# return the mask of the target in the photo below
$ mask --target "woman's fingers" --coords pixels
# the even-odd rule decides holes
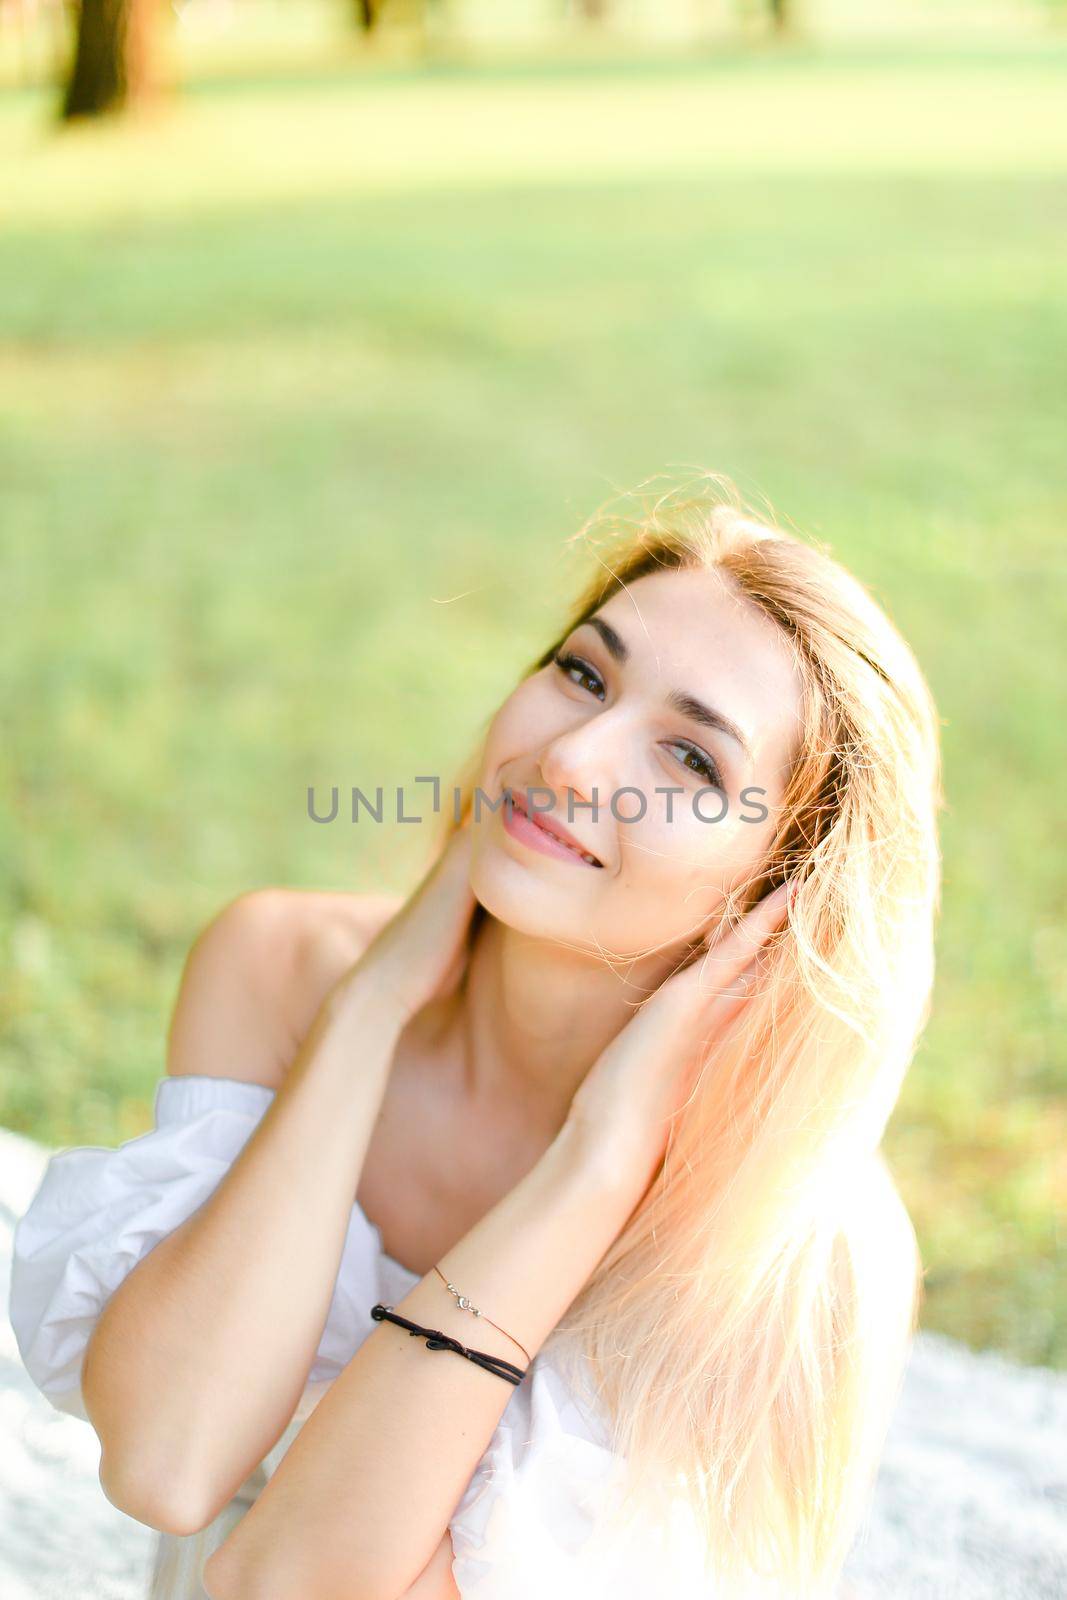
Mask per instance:
[[[477,901],[470,883],[471,831],[463,826],[454,832],[415,890],[365,950],[352,971],[353,981],[366,981],[397,999],[405,1015],[411,1015],[445,988],[448,993],[459,980],[467,958],[467,937]]]
[[[758,986],[765,962],[763,946],[781,925],[788,908],[789,892],[785,886],[766,897],[700,959],[673,973],[640,1006],[586,1075],[572,1102],[570,1117],[586,1139],[625,1152],[636,1147],[650,1158],[661,1158],[670,1122],[686,1105],[709,1048],[729,1030]]]
[[[781,926],[787,914],[791,884],[784,884],[761,899],[741,920],[737,926],[722,937],[708,951],[699,967],[699,986],[702,993],[734,998],[745,998],[755,985],[759,972],[759,955],[767,941]]]
[[[476,900],[470,884],[470,870],[472,851],[472,836],[469,827],[462,826],[452,834],[419,891],[420,907],[430,922],[440,929],[443,937],[453,939],[466,929]]]
[[[756,986],[761,973],[759,957],[752,960],[745,968],[735,973],[718,993],[719,998],[727,1000],[747,1000]]]
[[[756,990],[763,965],[763,946],[782,924],[788,907],[790,887],[785,884],[762,899],[742,920],[699,958],[673,974],[641,1006],[638,1013],[651,1030],[665,1026],[669,1034],[679,1027],[686,1029],[698,1022],[704,1027],[724,1025]]]

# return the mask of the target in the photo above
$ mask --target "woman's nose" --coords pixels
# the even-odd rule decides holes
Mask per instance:
[[[568,803],[569,796],[573,795],[572,804],[590,807],[596,799],[598,817],[610,805],[611,791],[608,766],[595,747],[596,741],[589,739],[587,729],[571,732],[555,740],[543,751],[539,764],[545,784],[553,792],[554,806],[562,811]]]

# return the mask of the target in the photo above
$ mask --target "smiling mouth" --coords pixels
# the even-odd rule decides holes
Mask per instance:
[[[528,812],[516,793],[511,791],[512,809],[522,815],[530,825],[535,827],[556,844],[568,850],[579,859],[591,866],[602,869],[604,864],[592,853],[564,838],[553,829],[546,826],[535,816]]]

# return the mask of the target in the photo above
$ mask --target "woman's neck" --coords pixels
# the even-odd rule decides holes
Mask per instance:
[[[529,1131],[531,1138],[549,1144],[566,1120],[574,1094],[598,1057],[677,962],[677,952],[609,965],[605,960],[559,943],[520,932],[487,915],[477,930],[463,984],[446,1007],[446,1028],[457,1057],[463,1097],[468,1103],[512,1120]]]

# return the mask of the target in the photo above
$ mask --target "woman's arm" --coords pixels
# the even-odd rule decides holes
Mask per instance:
[[[450,1530],[446,1528],[444,1535],[429,1563],[404,1593],[402,1600],[463,1600],[453,1577],[454,1552]]]
[[[86,1353],[81,1380],[86,1410],[102,1444],[100,1482],[116,1506],[150,1525],[186,1535],[211,1521],[280,1436],[295,1410],[326,1323],[359,1179],[400,1035],[414,1011],[462,972],[474,899],[469,884],[470,829],[464,827],[450,841],[410,898],[330,989],[266,1113],[207,1201],[143,1258],[103,1308]]]
[[[429,1351],[423,1340],[386,1321],[366,1339],[297,1435],[259,1499],[205,1565],[204,1583],[214,1600],[401,1600],[438,1550],[453,1515],[512,1394],[510,1384],[450,1351]],[[744,1012],[765,942],[781,923],[788,891],[783,885],[758,904],[699,961],[676,973],[644,1002],[584,1077],[560,1134],[530,1172],[440,1260],[440,1269],[461,1293],[535,1355],[625,1226],[655,1175],[702,1050]],[[516,1349],[497,1329],[461,1310],[431,1270],[394,1309],[407,1319],[457,1338],[462,1344],[515,1361]]]
[[[104,1307],[86,1353],[82,1383],[86,1409],[101,1442],[100,1481],[115,1506],[151,1525],[185,1535],[209,1523],[276,1441],[294,1412],[325,1325],[358,1181],[403,1019],[393,1003],[363,985],[345,987],[328,997],[280,1088],[252,1135],[207,1201],[142,1259]]]
[[[451,1351],[435,1351],[397,1325],[383,1321],[364,1342],[299,1432],[255,1504],[205,1565],[204,1584],[215,1600],[399,1600],[413,1589],[448,1537],[448,1523],[514,1391],[508,1382]],[[480,1319],[461,1309],[432,1270],[393,1308],[402,1316],[525,1367],[522,1352],[484,1319],[489,1316],[535,1354],[589,1278],[641,1198],[648,1174],[623,1177],[611,1167],[604,1144],[594,1153],[573,1125],[568,1124],[530,1172],[440,1260],[440,1269],[485,1315]]]

